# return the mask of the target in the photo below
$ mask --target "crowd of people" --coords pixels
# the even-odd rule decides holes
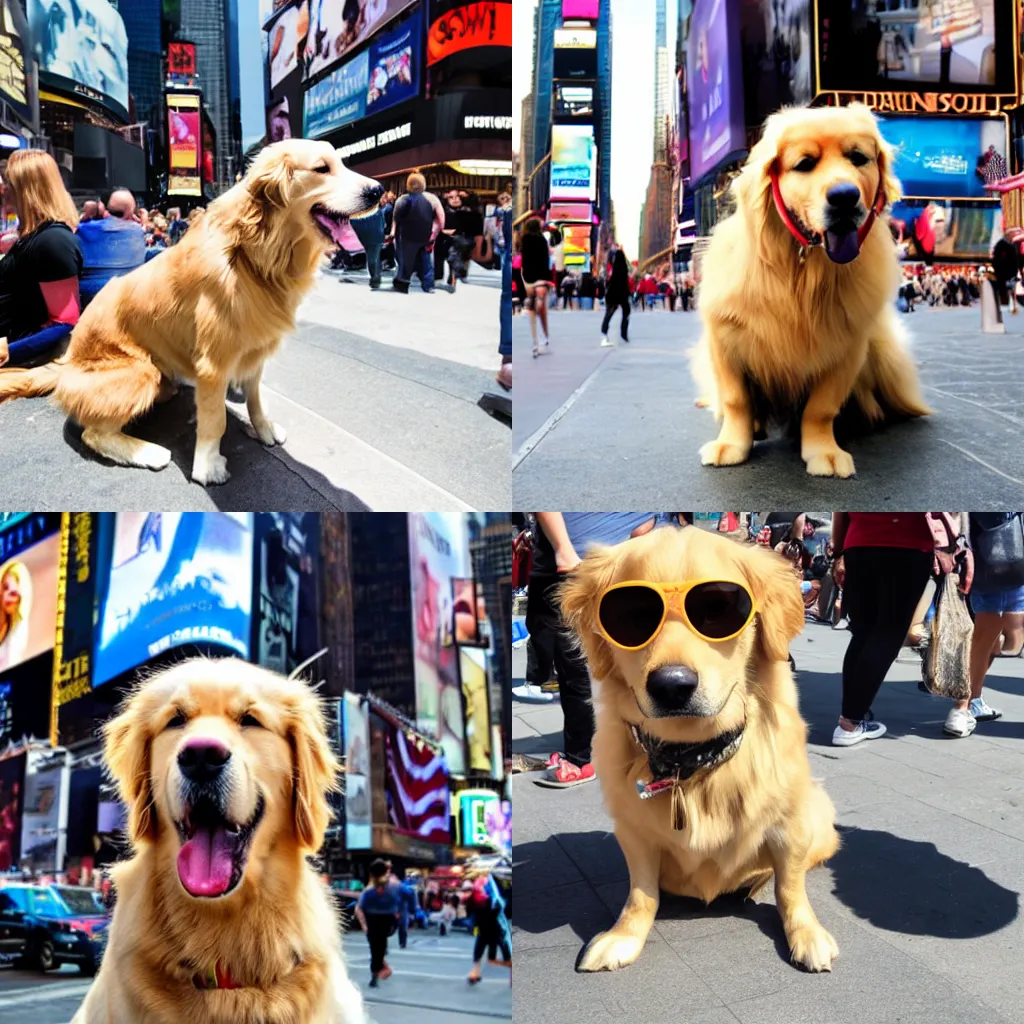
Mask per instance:
[[[996,657],[1018,657],[1024,650],[1024,513],[837,512],[816,518],[805,512],[721,513],[716,528],[738,542],[768,545],[792,563],[809,622],[819,621],[851,633],[842,668],[841,704],[831,743],[841,748],[883,736],[887,729],[871,710],[888,671],[904,646],[917,652],[922,658],[921,690],[951,699],[943,730],[948,737],[967,738],[979,724],[999,718],[1003,713],[987,703],[984,693],[985,678]],[[615,544],[666,526],[693,528],[694,513],[656,512],[614,513],[539,512],[524,514],[518,550],[529,552],[526,623],[528,646],[526,683],[512,690],[517,699],[538,703],[552,701],[551,680],[556,679],[564,721],[562,749],[550,755],[537,784],[558,788],[574,787],[595,778],[590,749],[594,730],[591,684],[586,662],[562,620],[558,602],[559,587],[592,544]],[[970,660],[949,692],[935,684],[935,660],[943,646],[936,642],[947,619],[939,611],[943,602],[965,601],[973,627],[954,648],[969,644]]]

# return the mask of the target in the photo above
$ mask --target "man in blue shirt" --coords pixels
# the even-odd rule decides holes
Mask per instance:
[[[387,979],[393,971],[385,962],[388,938],[399,915],[399,889],[389,885],[389,870],[386,862],[377,858],[369,865],[370,884],[362,893],[356,907],[355,914],[368,939],[371,957],[371,976],[370,987],[378,988],[379,978]]]

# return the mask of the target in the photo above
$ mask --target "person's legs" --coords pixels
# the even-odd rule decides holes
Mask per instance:
[[[559,628],[554,631],[554,662],[558,677],[560,700],[564,718],[563,737],[566,759],[577,767],[588,765],[591,760],[591,743],[595,727],[591,695],[591,683],[585,659],[573,641],[566,633],[564,625],[559,616]],[[545,599],[557,610],[557,588],[562,580],[556,579],[546,589]]]
[[[370,967],[372,978],[371,985],[375,986],[379,975],[383,969],[386,952],[388,921],[380,915],[367,915],[367,938],[369,943],[371,959]]]
[[[928,612],[935,597],[936,585],[934,578],[930,578],[925,585],[924,589],[915,609],[911,625],[908,631],[907,642],[909,646],[917,646],[922,642],[927,632],[925,624]]]
[[[1002,616],[1003,622],[1002,634],[1003,638],[1001,652],[1004,656],[1011,657],[1018,656],[1024,646],[1024,614],[1018,613],[1006,613]]]
[[[628,326],[630,314],[629,305],[627,301],[620,304],[621,311],[620,334],[623,341],[628,342]]]
[[[371,244],[366,247],[367,267],[369,275],[369,283],[371,288],[375,289],[379,288],[381,279],[381,244]]]
[[[902,646],[917,603],[932,568],[933,555],[929,552],[892,548],[854,548],[845,553],[846,577],[844,589],[845,610],[850,620],[851,639],[844,660],[841,728],[851,732],[865,719],[888,670]]]
[[[433,262],[430,253],[424,245],[417,255],[417,265],[423,291],[428,292],[434,290],[434,273]]]
[[[474,946],[472,967],[467,979],[472,984],[479,982],[481,975],[481,965],[488,942],[488,929],[485,921],[482,916],[478,922],[477,934]]]
[[[537,285],[536,292],[535,306],[539,307],[537,310],[543,332],[545,343],[547,343],[549,331],[548,330],[548,310],[547,299],[548,289],[546,284]]]
[[[601,332],[602,336],[606,336],[615,307],[614,303],[608,302],[606,310],[602,321]]]
[[[416,258],[420,247],[415,243],[410,243],[400,239],[397,246],[398,269],[394,281],[395,286],[399,291],[407,292],[416,268]]]

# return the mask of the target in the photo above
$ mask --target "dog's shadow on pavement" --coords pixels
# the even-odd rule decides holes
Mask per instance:
[[[981,869],[947,856],[930,843],[913,841],[879,830],[840,828],[842,847],[823,869],[832,873],[832,894],[860,918],[881,929],[907,934],[960,939],[974,938],[997,932],[1018,917],[1020,896],[989,879]],[[615,838],[605,831],[552,836],[542,841],[519,843],[514,848],[516,888],[524,895],[516,902],[516,928],[531,934],[546,934],[568,925],[583,946],[599,933],[611,927],[628,894],[628,871]],[[789,962],[790,952],[770,888],[753,901],[742,892],[723,895],[708,905],[698,900],[662,893],[657,920],[680,922],[739,917],[755,922],[762,933],[773,941],[779,956]],[[812,904],[822,914],[821,898],[811,893]]]
[[[888,832],[839,826],[842,843],[839,852],[826,864],[833,874],[833,894],[856,915],[876,927],[893,932],[947,939],[969,939],[997,932],[1017,918],[1019,911],[1019,895],[991,880],[984,871],[940,852],[934,844],[896,836]]]
[[[239,418],[229,412],[220,451],[227,457],[231,476],[226,483],[205,488],[211,503],[224,510],[255,507],[252,503],[255,496],[262,496],[261,508],[269,501],[273,507],[284,508],[280,500],[287,494],[288,510],[313,510],[332,506],[351,511],[370,511],[369,507],[353,493],[338,488],[319,472],[301,463],[287,452],[287,447],[271,450],[249,436]],[[171,451],[171,466],[157,472],[166,476],[176,468],[184,479],[183,501],[201,485],[192,482],[191,475],[196,438],[196,414],[192,387],[182,385],[177,395],[126,426],[124,433],[162,445]],[[88,447],[81,439],[82,428],[66,417],[63,428],[64,442],[84,459],[117,474],[147,474],[154,471],[131,467],[122,467]],[[126,487],[132,478],[128,475],[124,478]]]

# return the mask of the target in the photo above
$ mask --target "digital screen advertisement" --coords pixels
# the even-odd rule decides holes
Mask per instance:
[[[94,515],[88,512],[62,512],[58,589],[57,639],[55,643],[53,701],[58,706],[89,693],[91,689],[91,674],[96,563],[96,535]]]
[[[449,0],[430,0],[430,23],[427,42],[427,65],[431,66],[461,51],[473,48],[493,46],[512,47],[512,4],[506,0],[479,0],[475,2],[454,4]]]
[[[60,557],[60,513],[34,513],[0,532],[0,681],[5,672],[53,648],[56,634],[58,568]]]
[[[28,774],[25,778],[20,859],[30,861],[33,869],[37,871],[54,871],[58,866],[56,862],[57,842],[60,823],[60,807],[61,791],[67,769],[61,765]]]
[[[459,513],[409,513],[411,596],[417,728],[430,738],[439,740],[447,758],[449,771],[460,775],[464,769],[464,718],[462,698],[459,687],[458,663],[454,640],[455,625],[452,580],[466,577],[469,564],[464,520]]]
[[[100,549],[111,553],[97,581],[98,637],[95,650],[94,685],[99,685],[171,649],[192,644],[215,645],[246,659],[249,655],[252,593],[252,513],[227,513],[117,512],[110,537]],[[106,516],[102,525],[110,529]]]
[[[196,76],[196,58],[195,45],[187,42],[172,42],[168,42],[167,51],[168,75],[174,79],[190,79]]]
[[[573,48],[592,49],[596,47],[596,30],[590,29],[571,28],[567,29],[556,29],[554,33],[554,45],[555,49]]]
[[[500,798],[497,793],[487,790],[462,790],[457,795],[459,810],[457,821],[460,830],[459,839],[460,845],[469,846],[491,846],[491,839],[488,827],[488,813],[500,805]]]
[[[291,71],[298,67],[309,26],[309,4],[307,0],[297,6],[285,9],[273,23],[269,30],[269,56],[271,89],[275,88]]]
[[[580,199],[594,201],[596,194],[596,147],[593,126],[552,125],[551,169],[551,184],[550,195],[553,200]]]
[[[989,259],[995,244],[1003,235],[1003,219],[1001,206],[994,204],[965,206],[961,203],[910,201],[902,200],[892,205],[891,222],[901,239],[901,252],[909,259],[937,258],[958,259]]]
[[[548,209],[548,220],[552,222],[575,221],[585,222],[589,225],[592,221],[592,207],[590,203],[551,203]]]
[[[373,41],[369,51],[369,79],[366,100],[366,114],[370,115],[389,108],[416,96],[418,92],[418,69],[421,33],[419,19],[413,18],[406,21],[394,31],[383,33]]]
[[[338,62],[348,53],[366,40],[376,31],[413,4],[416,0],[310,0],[309,25],[303,54],[304,78],[310,79]]]
[[[343,704],[343,722],[345,749],[345,813],[346,847],[351,850],[372,848],[372,807],[370,795],[370,750],[368,709],[357,694],[345,692]]]
[[[76,85],[96,93],[99,99],[108,98],[116,104],[125,118],[128,113],[128,40],[123,20],[115,7],[106,0],[28,0],[27,13],[41,78],[52,77],[54,87],[75,89]]]
[[[25,118],[31,118],[31,110],[29,106],[24,44],[15,18],[21,14],[15,15],[16,0],[0,0],[0,97],[10,104]]]
[[[492,768],[491,759],[491,737],[486,654],[483,650],[471,648],[460,648],[459,668],[465,707],[465,720],[466,746],[468,753],[468,766],[470,770],[490,774]]]
[[[196,93],[175,94],[169,93],[167,97],[168,137],[168,194],[200,196],[202,192],[201,176],[202,156],[200,97]]]
[[[1006,159],[1006,127],[1003,119],[964,119],[914,116],[910,117],[893,117],[883,116],[878,118],[882,135],[895,149],[894,171],[901,183],[904,196],[927,198],[966,198],[993,199],[993,193],[985,190],[983,180],[977,172],[978,160],[991,151]]]
[[[571,86],[558,83],[555,90],[555,118],[587,118],[592,119],[594,114],[594,89],[590,86]]]
[[[366,101],[369,82],[369,52],[365,51],[353,59],[337,68],[306,91],[304,101],[304,136],[318,138],[364,117],[366,112]]]
[[[746,148],[739,27],[736,0],[707,0],[695,6],[691,20],[687,59],[689,93],[691,159],[691,178],[696,181],[730,156],[737,155]]]
[[[1014,5],[1003,0],[930,0],[912,4],[865,3],[860,0],[818,0],[820,90],[911,90],[976,92],[981,91],[1013,92],[1014,88]]]
[[[812,14],[813,0],[786,0],[786,3],[743,3],[740,8],[741,26],[741,43],[746,119],[752,124],[760,124],[771,113],[786,105],[807,105],[813,97],[813,72],[814,60]]]
[[[0,872],[5,872],[18,867],[20,863],[21,837],[21,826],[24,790],[24,780],[27,755],[22,753],[15,756],[0,759]]]
[[[596,20],[599,16],[599,0],[562,0],[562,11],[563,19],[587,19]]]
[[[388,723],[385,728],[386,770],[386,785],[389,821],[396,831],[430,842],[447,844],[450,840],[448,773],[443,755],[427,744],[418,742],[395,725]]]

